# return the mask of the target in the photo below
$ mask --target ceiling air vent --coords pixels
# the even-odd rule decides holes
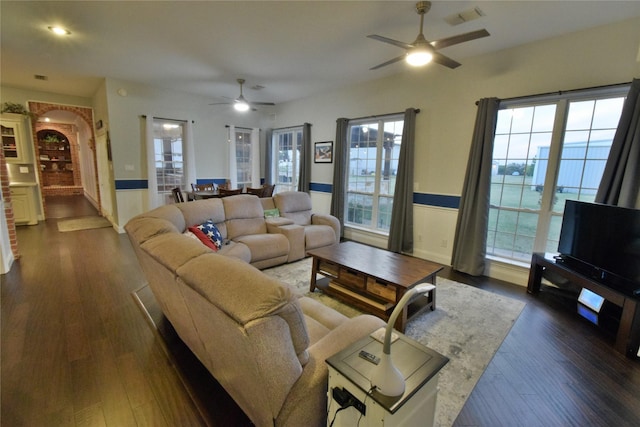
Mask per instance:
[[[478,7],[474,7],[474,8],[445,17],[444,20],[450,25],[454,26],[473,20],[480,18],[481,16],[485,16],[484,12]]]

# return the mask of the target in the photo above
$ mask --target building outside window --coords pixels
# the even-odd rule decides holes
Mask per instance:
[[[388,234],[390,226],[399,156],[404,122],[402,115],[390,115],[371,119],[350,121],[348,129],[349,157],[345,211],[345,225],[384,234]]]
[[[601,179],[618,123],[628,87],[604,90],[577,92],[556,96],[549,100],[524,99],[501,106],[498,116],[494,142],[487,247],[487,255],[513,262],[530,262],[532,252],[557,252],[558,243],[565,200],[576,200],[593,202]]]
[[[153,124],[154,157],[157,181],[158,194],[164,194],[168,197],[171,197],[171,190],[176,187],[185,188],[185,177],[184,159],[183,155],[184,149],[183,140],[184,130],[182,122],[171,121],[160,119],[154,119]]]
[[[272,137],[272,146],[274,151],[273,162],[275,182],[278,192],[287,191],[296,191],[298,186],[300,167],[300,155],[302,147],[303,133],[303,129],[301,125],[300,127],[273,130]]]

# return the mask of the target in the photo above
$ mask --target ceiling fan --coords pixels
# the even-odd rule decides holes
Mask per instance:
[[[245,83],[245,79],[238,78],[237,81],[240,86],[240,95],[235,99],[230,102],[213,103],[208,105],[233,104],[235,110],[242,112],[247,111],[250,109],[255,110],[254,106],[260,105],[264,105],[271,106],[276,105],[272,102],[252,102],[247,100],[243,95],[243,84]]]
[[[416,39],[411,43],[406,43],[378,35],[368,35],[367,37],[373,39],[400,47],[406,49],[406,53],[369,69],[374,70],[395,63],[405,58],[410,65],[421,66],[432,61],[453,69],[461,65],[460,63],[438,52],[438,50],[457,44],[488,36],[490,35],[487,30],[483,29],[445,38],[431,42],[425,39],[423,32],[424,15],[431,9],[431,1],[421,1],[416,4],[416,11],[420,16],[420,31]]]

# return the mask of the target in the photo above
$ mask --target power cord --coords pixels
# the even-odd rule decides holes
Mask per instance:
[[[375,386],[371,385],[371,387],[367,393],[366,393],[363,404],[364,405],[366,406],[367,398],[372,394],[375,389]],[[356,427],[359,427],[360,422],[363,416],[363,413],[361,412],[359,417],[357,423]]]
[[[356,401],[353,397],[349,396],[345,401],[344,391],[336,388],[332,389],[333,399],[330,400],[335,400],[339,403],[341,407],[337,409],[334,415],[329,427],[332,427],[336,419],[337,415],[340,411],[344,410],[350,407],[355,407]],[[332,402],[330,402],[329,407],[330,408]],[[362,418],[362,412],[360,416]]]

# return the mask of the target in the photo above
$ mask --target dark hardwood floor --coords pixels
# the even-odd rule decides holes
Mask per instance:
[[[95,210],[83,197],[57,197],[46,200],[50,218],[37,226],[18,227],[18,241],[22,257],[8,274],[1,276],[1,420],[3,426],[135,426],[244,426],[250,424],[243,413],[174,335],[157,311],[150,313],[167,339],[163,340],[154,331],[131,295],[145,283],[127,236],[108,228],[62,233],[56,229],[57,218],[95,214]],[[525,288],[494,280],[466,276],[445,269],[443,276],[524,301],[527,305],[477,385],[455,423],[461,426],[640,426],[640,361],[623,357],[612,349],[613,337],[575,314],[575,303],[550,294],[533,297],[527,294]],[[138,292],[142,298],[153,298],[149,293]]]

